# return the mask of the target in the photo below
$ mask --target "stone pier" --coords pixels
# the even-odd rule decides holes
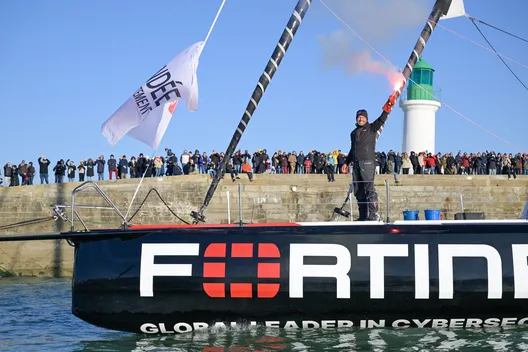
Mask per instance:
[[[351,179],[349,175],[336,175],[336,182],[328,183],[325,175],[267,175],[255,175],[255,181],[250,183],[245,175],[233,183],[228,175],[221,182],[205,214],[208,223],[238,222],[241,214],[245,223],[293,221],[298,222],[330,221],[334,208],[343,204]],[[508,180],[506,176],[400,175],[400,184],[395,184],[393,177],[389,175],[378,175],[375,182],[383,218],[391,221],[404,219],[402,213],[405,209],[419,210],[421,219],[425,209],[440,209],[443,219],[452,219],[463,207],[467,211],[484,212],[487,219],[519,219],[528,195],[528,176],[519,176],[517,180]],[[207,175],[182,176],[145,179],[128,213],[128,218],[133,217],[131,223],[144,224],[181,223],[170,210],[186,221],[190,221],[189,213],[200,208],[211,180]],[[63,241],[0,242],[0,270],[19,275],[58,276],[71,276],[73,264],[73,248]],[[58,184],[0,188],[0,226],[52,216],[52,204],[71,204],[71,192],[79,183]],[[135,179],[112,181],[102,181],[97,183],[121,211],[126,214],[139,181]],[[119,227],[121,218],[113,210],[79,208],[78,212],[89,229]],[[29,234],[68,231],[71,225],[61,220],[25,225],[5,230],[0,230],[0,234]],[[93,205],[106,205],[103,199],[91,188],[77,194],[76,204]],[[353,216],[357,218],[357,206],[353,204]],[[79,230],[83,227],[77,220],[74,227]],[[69,217],[71,209],[65,208]]]

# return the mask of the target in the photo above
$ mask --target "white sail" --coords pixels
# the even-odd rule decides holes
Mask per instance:
[[[463,0],[452,0],[452,2],[448,12],[446,15],[441,17],[440,20],[449,19],[464,16],[466,15],[464,4]]]

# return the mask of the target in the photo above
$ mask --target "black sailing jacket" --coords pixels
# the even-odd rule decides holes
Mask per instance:
[[[347,165],[354,161],[375,160],[375,150],[378,133],[381,133],[382,128],[388,117],[388,113],[384,111],[373,123],[366,123],[363,127],[358,127],[352,131],[350,135],[351,139],[351,149],[347,156],[346,161]]]

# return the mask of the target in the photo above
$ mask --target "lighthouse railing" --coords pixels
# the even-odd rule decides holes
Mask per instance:
[[[428,90],[427,88],[423,87],[423,89],[419,88],[416,88],[416,90],[417,91],[413,92],[414,97],[413,100],[427,100],[438,101],[442,100],[442,92],[441,88],[438,88],[434,87],[432,91]],[[404,89],[401,94],[399,100],[401,102],[408,100],[408,93],[407,89]]]

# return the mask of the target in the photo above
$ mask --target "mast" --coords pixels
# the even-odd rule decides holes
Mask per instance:
[[[204,212],[215,192],[226,166],[230,159],[238,144],[267,87],[272,79],[287,51],[305,15],[311,4],[311,0],[299,0],[270,58],[264,71],[261,75],[253,92],[249,102],[225,153],[224,159],[216,168],[216,174],[208,190],[203,204],[198,212],[192,211],[190,215],[193,219],[193,223],[196,224],[200,221],[205,221]]]
[[[396,101],[399,97],[403,89],[409,78],[416,63],[424,50],[425,46],[442,15],[447,15],[453,0],[437,0],[434,5],[433,9],[418,39],[406,65],[402,73],[403,77],[403,80],[399,88],[395,89],[394,95]]]

